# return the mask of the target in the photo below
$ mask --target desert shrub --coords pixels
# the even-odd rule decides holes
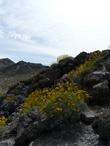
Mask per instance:
[[[100,51],[96,51],[91,53],[90,54],[90,55],[88,59],[82,64],[80,64],[80,66],[75,69],[77,70],[72,70],[68,75],[68,76],[71,81],[75,79],[73,78],[78,78],[79,77],[86,72],[94,68],[95,66],[96,61],[101,57],[103,56],[102,52]]]
[[[63,119],[70,117],[73,113],[79,113],[84,107],[84,100],[89,97],[88,93],[80,88],[80,87],[75,84],[68,82],[64,83],[60,83],[56,86],[52,88],[46,88],[42,90],[37,90],[31,93],[25,100],[22,106],[23,112],[27,112],[33,108],[35,107],[38,108],[39,112],[44,115],[44,116],[49,118],[54,117],[58,119],[60,118]]]
[[[0,126],[2,126],[6,125],[6,123],[7,119],[3,116],[0,116]]]
[[[94,61],[98,59],[103,56],[103,53],[101,51],[97,50],[98,51],[95,51],[91,53],[90,52],[89,60],[93,60]]]

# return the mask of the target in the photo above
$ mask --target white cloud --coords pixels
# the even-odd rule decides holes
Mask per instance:
[[[6,40],[8,41],[7,48],[10,48],[10,51],[23,52],[31,53],[39,55],[40,54],[45,54],[53,56],[57,56],[62,54],[66,54],[75,55],[82,51],[92,51],[96,49],[103,49],[107,47],[110,43],[110,28],[109,30],[110,22],[110,11],[109,7],[110,1],[108,0],[94,0],[90,1],[86,0],[46,0],[17,0],[19,1],[11,0],[0,0],[0,41],[7,39]],[[5,48],[6,46],[6,42],[4,41],[0,43],[5,42]]]

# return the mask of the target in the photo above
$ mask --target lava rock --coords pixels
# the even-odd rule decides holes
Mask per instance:
[[[8,116],[12,113],[14,112],[17,107],[17,105],[16,101],[12,101],[10,102],[6,101],[8,102],[4,104],[1,106],[2,111],[4,112],[6,116]]]
[[[108,85],[108,81],[106,80],[104,81],[99,83],[93,86],[93,90],[92,88],[91,92],[92,90],[91,94],[93,98],[94,102],[94,103],[102,105],[100,104],[109,104],[110,98],[110,91]]]
[[[100,134],[98,135],[102,138],[100,139],[110,140],[110,113],[109,115],[110,111],[110,109],[108,112],[101,115],[95,120],[92,126],[94,130],[97,134]]]
[[[86,87],[90,94],[92,98],[90,98],[90,103],[92,104],[96,104],[101,105],[108,104],[110,99],[110,90],[109,83],[110,85],[109,78],[110,73],[106,71],[102,71],[98,70],[100,71],[96,71],[90,72],[91,73],[85,75],[83,79],[83,86]]]
[[[82,112],[80,118],[83,123],[87,125],[91,125],[89,124],[93,123],[93,121],[94,121],[96,116],[94,112],[89,110],[89,111]]]

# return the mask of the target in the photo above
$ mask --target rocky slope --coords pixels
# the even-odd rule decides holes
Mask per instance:
[[[13,61],[8,58],[3,58],[5,59],[0,59],[0,70],[4,68],[8,67],[15,64]]]
[[[37,64],[26,63],[22,61],[16,64],[15,63],[5,68],[1,69],[9,78],[12,74],[14,79],[16,80],[16,75],[20,75],[16,85],[10,87],[6,94],[0,98],[0,122],[2,126],[0,128],[0,137],[1,139],[0,146],[8,145],[11,146],[20,146],[18,145],[27,146],[66,146],[109,146],[110,132],[110,110],[109,106],[110,96],[110,50],[105,50],[101,52],[99,51],[89,53],[83,52],[74,58],[70,57],[61,60],[57,63],[47,67]],[[44,113],[46,112],[51,114],[51,112],[56,104],[61,105],[61,107],[64,107],[63,112],[61,108],[56,108],[58,115],[54,110],[52,114],[57,114],[52,116],[48,115],[47,118],[40,109],[44,105],[38,100],[45,101],[43,104],[48,105],[48,102],[51,103],[47,109],[49,108],[50,112],[45,109]],[[69,102],[68,100],[73,101],[70,95],[74,95],[76,99],[81,102],[78,102],[78,109],[73,112],[70,107],[73,106],[74,107],[77,103],[75,99],[74,102],[68,106],[63,106],[67,104],[63,101]],[[81,97],[86,96],[85,91],[89,94],[88,98],[84,102],[84,108],[80,108],[82,103]],[[65,88],[61,95],[59,93],[57,90],[63,90],[58,84]],[[55,97],[55,104],[54,99],[50,99],[54,96],[53,95],[58,96],[58,101]],[[24,102],[28,108],[23,111],[23,108]],[[27,72],[34,72],[32,79],[31,75],[27,74]],[[67,87],[66,84],[74,86],[73,91],[71,90],[71,86]],[[33,103],[30,97],[32,97],[37,104]],[[25,76],[25,81],[20,81],[23,80],[21,75]],[[41,100],[41,97],[45,97],[43,94],[46,94],[46,98]],[[62,101],[60,97],[66,95]],[[70,94],[70,90],[76,94]],[[36,73],[39,69],[41,72]],[[55,93],[51,93],[51,91],[55,91]],[[62,106],[63,102],[65,104]],[[41,95],[38,97],[36,96]]]
[[[0,59],[0,95],[2,95],[6,93],[8,91],[9,87],[10,87],[20,82],[21,81],[23,81],[31,78],[37,74],[40,70],[48,68],[49,67],[44,66],[40,64],[29,63],[27,62],[21,61],[17,63],[15,63],[9,59],[8,58],[6,59]]]

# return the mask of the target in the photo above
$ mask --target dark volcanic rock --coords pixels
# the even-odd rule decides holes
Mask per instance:
[[[30,146],[96,146],[96,145],[98,142],[98,136],[95,134],[94,133],[90,125],[88,126],[85,125],[81,123],[79,124],[80,123],[73,125],[69,127],[67,127],[67,128],[60,131],[55,131],[47,133],[42,136],[38,138],[34,141],[31,144],[30,142]],[[102,146],[106,146],[104,145],[99,145]],[[97,146],[99,146],[98,144]]]
[[[82,52],[74,58],[74,62],[76,66],[78,66],[83,63],[89,58],[89,54],[85,52]]]
[[[80,65],[82,63],[88,58],[89,54],[88,54],[84,52],[80,53],[77,57],[76,55],[76,58],[69,57],[64,59],[58,62],[60,63],[56,64],[53,64],[48,68],[47,69],[42,71],[34,77],[31,79],[27,81],[22,82],[20,90],[18,88],[19,85],[14,86],[8,90],[7,94],[13,94],[13,92],[16,96],[16,91],[20,93],[21,87],[24,90],[26,85],[27,87],[27,89],[25,91],[27,91],[27,95],[28,94],[33,91],[37,88],[41,88],[50,87],[58,82],[61,77],[65,74],[66,74],[70,71],[74,69]],[[26,94],[25,92],[24,94]]]
[[[40,124],[37,122],[32,124],[20,135],[19,134],[19,138],[18,136],[15,141],[15,145],[13,146],[19,146],[20,145],[27,146],[30,142],[36,138],[41,135],[42,132],[44,132],[44,128],[46,133],[47,126],[43,123],[41,122]]]
[[[110,91],[108,85],[108,81],[106,80],[104,81],[99,83],[93,86],[93,89],[91,94],[93,98],[94,102],[94,103],[99,104],[105,104],[103,103],[108,104],[109,104],[110,98]]]
[[[68,57],[59,61],[57,64],[53,64],[49,67],[43,66],[40,64],[27,63],[23,61],[21,61],[8,67],[3,69],[2,71],[7,74],[7,77],[13,77],[20,74],[20,81],[17,77],[13,79],[18,82],[7,91],[7,96],[15,96],[15,98],[9,101],[6,99],[0,101],[0,107],[1,115],[6,115],[8,120],[7,122],[9,127],[7,134],[11,135],[12,133],[16,138],[15,142],[15,146],[26,146],[32,141],[40,137],[45,134],[52,132],[59,131],[68,125],[73,124],[74,126],[74,121],[72,117],[64,120],[60,119],[43,119],[37,109],[31,110],[25,113],[25,114],[21,112],[23,102],[28,95],[32,92],[37,89],[42,89],[47,87],[51,87],[55,85],[59,82],[65,82],[69,79],[68,74],[71,70],[75,70],[79,65],[83,63],[88,59],[90,54],[85,52],[81,52],[76,58]],[[90,103],[95,104],[108,104],[110,99],[110,51],[103,51],[104,56],[98,59],[94,67],[85,73],[80,77],[76,81],[89,91],[91,96]],[[75,120],[75,122],[79,123],[79,120],[81,125],[82,123],[86,130],[83,138],[86,142],[91,140],[90,144],[83,142],[81,144],[77,143],[80,145],[91,146],[92,141],[90,136],[88,139],[88,134],[89,132],[96,136],[93,132],[91,125],[93,122],[93,127],[95,132],[100,135],[101,138],[106,139],[110,139],[110,118],[109,114],[106,114],[97,118],[93,111],[85,111],[80,114],[80,119],[79,116]],[[31,73],[37,73],[38,74],[30,76]],[[25,77],[26,81],[23,80]],[[82,140],[80,138],[80,143]],[[63,133],[61,136],[63,137]],[[26,77],[27,74],[27,79]]]
[[[28,125],[33,125],[34,121],[35,122],[39,123],[37,122],[41,121],[41,116],[39,112],[38,113],[37,109],[34,109],[32,110],[28,113],[23,113],[25,114],[15,111],[17,112],[14,112],[9,116],[7,121],[8,125],[8,127],[4,134],[4,137],[2,138],[6,138],[12,136],[18,138],[22,136],[24,132],[25,133],[26,131],[25,130],[29,127],[31,127]]]
[[[15,64],[13,61],[8,58],[3,58],[5,59],[0,59],[0,70],[4,68],[8,67]]]
[[[101,105],[108,104],[110,99],[110,72],[101,70],[96,70],[98,71],[91,71],[87,73],[83,76],[79,77],[79,79],[78,80],[74,80],[78,83],[82,85],[82,87],[85,87],[88,91],[91,96],[90,101],[91,104],[96,104]]]
[[[41,120],[39,121],[37,121],[31,124],[25,129],[23,133],[17,137],[16,136],[15,142],[15,146],[24,145],[22,146],[27,146],[27,144],[28,144],[32,141],[36,139],[40,136],[46,133],[54,131],[58,131],[59,129],[59,131],[63,129],[67,126],[68,128],[68,125],[74,125],[75,123],[79,123],[80,118],[79,115],[80,114],[77,114],[72,116],[68,119],[57,119],[57,120],[53,118]]]
[[[103,71],[93,71],[92,73],[92,71],[88,73],[84,76],[83,82],[83,86],[87,87],[87,89],[90,89],[95,85],[99,83],[105,79],[105,73],[104,75]]]
[[[5,116],[9,116],[10,114],[14,112],[17,107],[17,105],[16,101],[13,101],[5,103],[1,106],[1,109],[4,113]]]
[[[98,135],[99,133],[99,136],[103,139],[108,140],[106,139],[110,139],[110,109],[109,111],[98,117],[94,122],[92,126],[94,130]]]
[[[81,113],[81,117],[80,117],[82,122],[87,125],[91,125],[89,124],[93,123],[94,119],[95,121],[96,116],[94,112],[89,110],[90,111],[86,111]]]
[[[24,145],[22,146],[27,146],[29,143],[30,142],[35,139],[39,137],[43,132],[48,132],[46,131],[50,129],[48,129],[47,121],[42,121],[44,122],[39,122],[41,123],[36,122],[32,124],[20,135],[16,138],[15,142],[15,146]]]

